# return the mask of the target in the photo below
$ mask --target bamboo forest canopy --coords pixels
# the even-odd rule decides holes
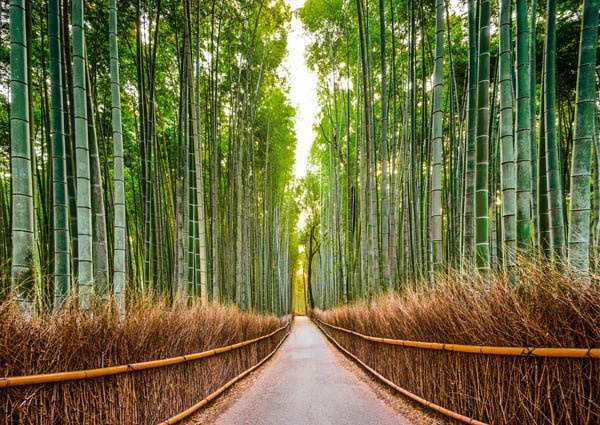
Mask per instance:
[[[295,261],[294,235],[297,213],[290,187],[295,144],[293,121],[295,112],[287,98],[288,87],[281,65],[286,53],[287,33],[291,12],[283,0],[170,1],[1,0],[0,9],[0,297],[15,299],[26,313],[60,310],[71,293],[83,308],[109,298],[124,314],[127,296],[142,293],[162,298],[237,303],[241,308],[283,314],[291,310],[291,269]]]
[[[299,15],[310,35],[309,64],[319,76],[320,112],[312,154],[312,168],[304,183],[303,203],[307,213],[306,228],[301,239],[306,248],[310,303],[327,308],[389,289],[401,289],[405,282],[434,282],[441,272],[458,268],[484,274],[510,271],[528,257],[550,259],[567,272],[587,282],[592,278],[600,240],[600,180],[598,122],[598,0],[307,0]]]

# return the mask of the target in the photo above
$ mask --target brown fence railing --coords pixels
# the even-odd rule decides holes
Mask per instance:
[[[600,358],[600,348],[560,348],[538,347],[518,347],[496,346],[486,346],[425,342],[376,337],[362,334],[358,332],[329,324],[317,318],[314,319],[320,323],[330,328],[354,335],[366,340],[385,344],[424,349],[448,351],[477,354],[495,355],[516,356],[550,357],[561,358]]]
[[[151,370],[161,371],[165,367],[172,366],[181,367],[201,359],[207,359],[222,354],[242,349],[251,349],[250,353],[245,355],[244,363],[251,362],[253,358],[257,358],[259,362],[244,370],[212,392],[202,400],[191,407],[160,423],[165,424],[174,424],[189,416],[215,398],[238,381],[265,363],[281,346],[289,334],[289,331],[275,342],[275,347],[269,342],[269,352],[265,354],[263,349],[249,347],[260,342],[270,339],[290,327],[291,321],[266,335],[226,346],[187,355],[109,367],[23,376],[0,377],[0,398],[8,396],[6,391],[21,391],[18,387],[36,386],[49,386],[54,388],[49,390],[56,395],[56,385],[75,385],[78,381],[82,383],[100,378],[98,385],[108,385],[119,389],[138,384],[121,381],[109,384],[103,378],[119,375],[126,375],[135,372]],[[53,419],[49,418],[45,407],[41,407],[42,412],[31,412],[32,423],[54,423]],[[215,363],[207,365],[203,373],[207,374],[211,369],[220,375],[214,378],[214,382],[224,382],[222,368],[215,369]],[[146,414],[147,419],[139,423],[156,423],[155,417],[161,413]],[[77,419],[61,418],[63,423],[78,423]],[[192,376],[178,370],[178,376]],[[95,417],[106,417],[102,413],[98,412]],[[86,391],[83,385],[79,385],[79,391]],[[118,401],[120,397],[116,395],[111,398]],[[193,370],[198,370],[195,365],[190,371],[193,375]],[[91,423],[101,423],[93,419]],[[13,423],[7,416],[8,423]],[[187,388],[180,388],[185,392]],[[10,416],[10,412],[3,412]]]
[[[264,358],[258,363],[252,367],[246,370],[229,381],[204,399],[188,409],[158,424],[159,425],[169,425],[174,424],[188,417],[217,397],[237,382],[258,368],[271,358],[277,351],[283,343],[289,334],[289,331],[281,340],[275,348]],[[268,336],[274,335],[272,333]]]
[[[459,421],[472,424],[569,423],[591,424],[600,422],[600,365],[600,348],[501,347],[435,343],[403,340],[370,336],[339,326],[332,325],[313,316],[313,320],[332,343],[383,382],[409,398],[431,409]]]
[[[0,378],[0,388],[40,384],[45,384],[76,380],[89,379],[138,371],[174,365],[209,357],[246,346],[268,338],[287,328],[290,324],[287,324],[266,335],[256,338],[227,346],[188,355],[150,361],[134,363],[110,367],[82,370],[23,376],[6,377]]]

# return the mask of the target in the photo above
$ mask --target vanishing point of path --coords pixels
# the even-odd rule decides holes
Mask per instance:
[[[217,421],[217,425],[306,425],[310,424],[329,425],[407,425],[407,421],[395,413],[378,398],[370,388],[339,363],[326,342],[325,338],[311,321],[305,317],[297,317],[288,341],[284,344],[276,360],[266,368],[253,384]]]

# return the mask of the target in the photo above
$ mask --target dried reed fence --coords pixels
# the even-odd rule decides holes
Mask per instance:
[[[64,312],[57,316],[39,319],[24,319],[10,304],[0,305],[0,369],[2,377],[42,374],[110,367],[188,355],[227,346],[267,335],[285,326],[287,320],[241,312],[233,307],[218,306],[172,307],[143,301],[122,323],[109,311],[100,310],[93,313],[84,313],[74,310]],[[94,378],[52,383],[0,388],[0,424],[156,424],[192,407],[269,355],[287,335],[285,328],[267,338],[212,356],[165,366]]]
[[[326,326],[326,330],[342,347],[392,383],[425,400],[469,418],[492,424],[600,424],[600,361],[597,350],[600,346],[600,286],[596,280],[590,285],[579,283],[550,268],[532,264],[516,275],[517,286],[513,286],[505,276],[492,277],[489,285],[478,275],[453,272],[439,279],[435,289],[409,290],[401,295],[388,295],[378,299],[324,312],[315,310],[314,317],[331,325],[374,337],[423,342],[502,347],[549,347],[586,349],[574,352],[558,351],[553,354],[584,356],[579,358],[545,357],[543,351],[527,355],[503,355],[444,350],[393,344],[367,339],[358,335]]]

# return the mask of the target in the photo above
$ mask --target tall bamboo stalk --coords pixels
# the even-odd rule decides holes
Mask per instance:
[[[474,234],[475,222],[474,217],[475,195],[476,139],[477,95],[477,65],[478,61],[477,32],[477,17],[475,4],[475,0],[468,0],[468,54],[469,60],[468,64],[467,119],[467,129],[465,163],[464,202],[463,210],[464,216],[462,227],[463,239],[462,257],[463,261],[471,262],[474,258],[475,247],[474,238]]]
[[[514,147],[513,128],[513,108],[512,71],[511,0],[501,0],[499,23],[500,31],[499,81],[500,97],[500,123],[499,128],[501,163],[502,217],[502,229],[504,262],[507,267],[515,267],[515,259],[517,234],[516,223],[517,208],[516,201],[516,188],[517,182]]]
[[[11,133],[11,168],[12,184],[11,188],[12,210],[12,253],[11,286],[12,297],[20,306],[23,312],[29,315],[33,313],[33,305],[35,270],[35,239],[31,142],[30,135],[30,118],[29,85],[27,67],[28,41],[26,35],[26,22],[25,1],[11,0],[10,5],[10,41],[11,81],[10,85],[11,95],[10,127]]]
[[[488,185],[489,167],[489,97],[490,75],[490,0],[481,0],[480,5],[478,47],[478,69],[476,139],[475,213],[475,227],[476,261],[477,268],[481,271],[489,271],[490,263],[489,234],[489,213],[488,209],[489,189]]]
[[[517,38],[516,53],[516,71],[517,75],[516,94],[516,127],[517,193],[517,247],[522,251],[528,251],[531,247],[532,230],[531,223],[532,215],[531,211],[532,193],[531,146],[531,109],[530,105],[531,99],[531,89],[529,39],[530,35],[526,0],[517,0],[516,21]]]
[[[544,88],[543,92],[544,102],[544,117],[546,152],[546,161],[548,208],[550,223],[551,246],[554,258],[559,259],[565,257],[565,238],[563,202],[563,194],[556,128],[556,0],[548,0],[547,5],[545,42],[544,53]]]
[[[577,78],[577,87],[575,117],[575,134],[572,157],[571,176],[571,194],[569,232],[569,262],[571,266],[583,279],[589,281],[591,225],[591,198],[590,193],[592,149],[593,141],[596,136],[596,94],[595,79],[596,56],[598,44],[598,26],[599,0],[584,0],[579,55],[579,68]],[[595,186],[595,196],[598,196],[598,188]]]
[[[433,110],[432,149],[431,194],[431,244],[432,266],[434,271],[439,271],[443,263],[443,255],[442,234],[443,230],[442,215],[442,184],[443,122],[442,100],[443,82],[444,30],[444,0],[436,0],[436,28],[435,59],[433,81]]]
[[[71,279],[71,256],[69,218],[67,177],[66,170],[66,158],[63,120],[64,116],[62,90],[62,62],[60,40],[60,8],[58,0],[48,0],[48,33],[50,60],[50,72],[52,107],[51,114],[52,162],[52,179],[53,183],[52,192],[53,205],[54,261],[54,295],[53,308],[56,313],[61,309],[70,291]]]
[[[114,234],[113,259],[113,291],[115,304],[121,316],[125,314],[125,287],[127,278],[126,269],[126,257],[127,235],[126,212],[124,182],[124,167],[122,125],[119,68],[117,10],[116,0],[111,0],[109,10],[109,35],[112,119],[113,152],[114,170],[114,215],[113,230]]]
[[[88,134],[86,69],[85,35],[83,13],[83,0],[72,0],[73,71],[74,111],[76,153],[77,185],[77,220],[78,242],[78,293],[80,305],[84,308],[88,308],[91,304],[94,290],[93,285],[92,221],[91,206],[90,169]]]
[[[388,129],[388,103],[387,86],[386,39],[385,16],[384,0],[379,0],[380,49],[381,51],[381,147],[382,167],[381,186],[381,261],[383,265],[383,282],[388,289],[391,285],[391,279],[390,236],[389,228],[390,226],[390,221],[388,177],[388,137],[387,133]]]

